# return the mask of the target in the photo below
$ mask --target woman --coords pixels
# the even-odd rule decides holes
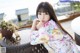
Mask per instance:
[[[78,53],[78,51],[76,47],[76,45],[71,35],[63,29],[58,21],[57,17],[56,16],[52,6],[47,2],[41,2],[38,6],[36,13],[37,19],[34,20],[33,23],[31,30],[31,44],[34,45],[39,44],[43,44],[48,51],[50,53]]]

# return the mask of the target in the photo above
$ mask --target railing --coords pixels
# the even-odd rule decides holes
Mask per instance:
[[[67,21],[72,20],[77,17],[80,16],[80,12],[75,12],[70,14],[69,14],[68,18],[66,18],[58,21],[61,22],[59,23]]]

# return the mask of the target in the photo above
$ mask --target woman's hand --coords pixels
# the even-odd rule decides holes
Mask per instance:
[[[33,21],[32,28],[30,29],[35,30],[37,29],[36,26],[38,24],[39,20],[38,19],[34,19]]]
[[[41,21],[37,24],[36,28],[39,29],[42,27],[43,27],[43,22]]]

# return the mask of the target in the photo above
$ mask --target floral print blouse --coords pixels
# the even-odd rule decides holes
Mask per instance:
[[[31,42],[29,42],[33,45],[39,44],[43,44],[48,51],[50,52],[51,51],[53,53],[79,53],[77,47],[76,49],[76,44],[75,43],[68,34],[65,33],[61,31],[56,23],[52,20],[48,21],[47,23],[45,23],[43,27],[42,27],[37,31],[35,31],[31,32]]]

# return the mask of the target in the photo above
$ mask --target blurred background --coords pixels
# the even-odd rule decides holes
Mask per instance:
[[[77,46],[80,46],[80,0],[0,0],[0,25],[1,27],[1,23],[3,20],[10,23],[14,23],[13,24],[17,30],[14,31],[17,32],[18,35],[21,39],[19,43],[20,46],[19,46],[21,50],[19,50],[19,52],[20,53],[20,51],[23,53],[22,50],[22,46],[20,45],[24,45],[26,42],[26,46],[23,46],[24,50],[23,48],[23,51],[28,51],[30,49],[31,52],[33,48],[33,46],[31,50],[30,48],[27,50],[25,49],[27,45],[28,42],[29,44],[30,40],[30,31],[33,21],[36,17],[36,9],[39,3],[42,2],[46,1],[50,3],[52,6],[54,10],[58,20],[64,29],[70,34],[71,34],[71,35],[75,40],[77,44]],[[0,27],[0,44],[1,44],[3,45],[1,46],[7,45],[9,44],[4,44],[3,42],[6,42],[2,40],[5,40],[3,39],[5,38],[1,36],[6,35],[6,37],[12,36],[10,37],[13,38],[18,37],[16,36],[14,37],[14,32],[9,31],[12,29],[10,27],[5,29],[5,30],[2,29],[3,27],[2,28]],[[16,46],[15,48],[13,47],[11,47],[15,49],[11,49],[10,47],[11,51],[17,52],[15,51],[18,51],[18,50],[19,49],[15,50]],[[80,47],[77,48],[80,50]],[[2,23],[3,25],[4,26],[4,23]],[[5,26],[8,27],[6,24]],[[9,47],[11,45],[10,43]],[[3,30],[3,34],[2,32]],[[15,41],[17,41],[16,39]],[[6,41],[8,43],[10,42],[8,42]],[[9,53],[11,53],[10,51]],[[13,30],[13,27],[12,28]],[[13,46],[13,43],[12,44]],[[2,41],[2,43],[1,42]]]
[[[71,21],[75,18],[79,16],[80,16],[80,1],[78,0],[0,0],[0,22],[3,20],[7,21],[12,22],[20,28],[18,29],[26,28],[30,28],[34,19],[36,18],[36,14],[35,16],[36,12],[36,10],[37,6],[40,2],[45,1],[49,2],[53,7],[55,11],[57,17],[59,21],[63,27],[63,29],[64,27],[66,31],[67,30],[71,35],[72,33],[73,38],[74,36],[74,34],[72,29],[71,28]]]

